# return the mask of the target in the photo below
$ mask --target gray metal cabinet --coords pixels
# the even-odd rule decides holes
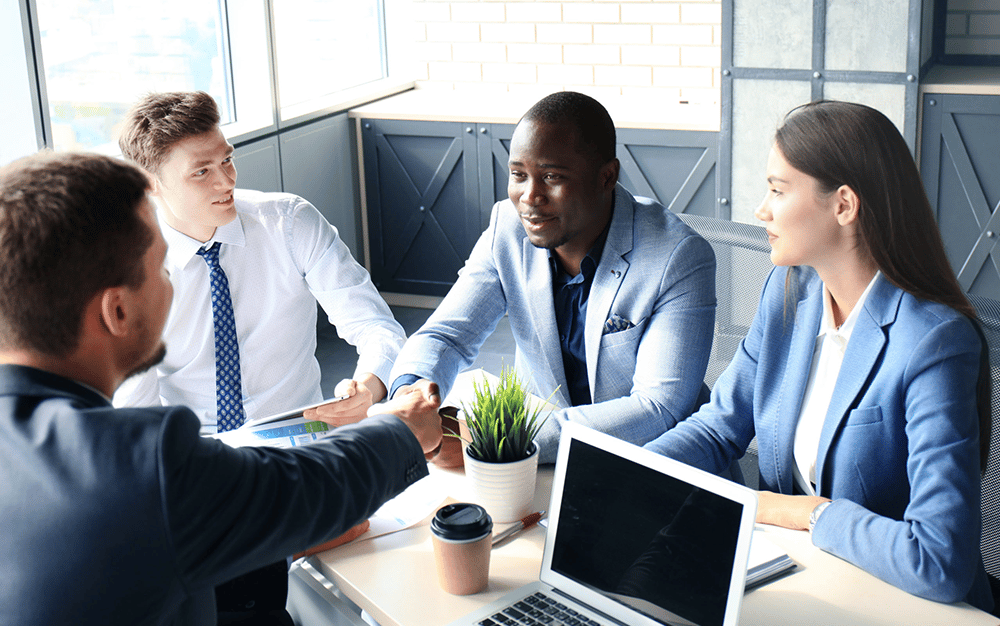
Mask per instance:
[[[361,125],[372,279],[381,291],[434,296],[445,296],[482,231],[487,228],[492,204],[507,196],[507,162],[513,125],[362,119]],[[675,212],[715,217],[718,132],[619,129],[617,153],[622,165],[620,181],[636,195],[653,197]]]
[[[363,119],[361,124],[372,279],[381,291],[436,296],[445,296],[481,233],[488,224],[490,206],[498,199],[493,176],[500,162],[506,171],[506,148],[511,130],[499,125],[479,125],[456,122],[431,122]],[[507,138],[506,145],[492,135],[494,128]],[[502,196],[506,196],[504,172]]]
[[[1000,175],[1000,97],[991,96],[939,94],[923,95],[923,117],[921,138],[920,167],[926,190],[940,227],[948,256],[963,288],[968,292],[994,299],[1000,299],[1000,251],[997,247],[1000,233]]]

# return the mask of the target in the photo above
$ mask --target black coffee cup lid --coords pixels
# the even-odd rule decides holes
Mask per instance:
[[[491,518],[485,509],[478,505],[470,503],[456,503],[442,506],[436,513],[431,523],[432,531],[441,538],[456,541],[475,539],[484,535],[492,530],[493,523]]]

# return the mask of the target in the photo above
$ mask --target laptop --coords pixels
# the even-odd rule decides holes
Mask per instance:
[[[554,474],[544,552],[539,579],[458,620],[449,626],[563,626],[659,626],[734,626],[738,621],[757,506],[756,493],[739,485],[575,423],[564,423]]]

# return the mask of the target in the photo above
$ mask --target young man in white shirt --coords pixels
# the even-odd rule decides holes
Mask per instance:
[[[228,279],[238,345],[244,419],[248,420],[320,401],[320,367],[315,357],[317,301],[321,304],[341,337],[358,348],[359,360],[355,375],[337,385],[336,394],[351,397],[326,409],[321,418],[335,425],[363,420],[369,407],[385,398],[388,373],[406,335],[371,282],[368,274],[352,257],[336,230],[310,203],[294,195],[237,189],[233,149],[220,130],[217,103],[204,92],[151,93],[135,105],[126,117],[119,142],[124,155],[149,172],[160,224],[169,246],[166,263],[175,291],[175,303],[164,333],[169,353],[161,365],[121,389],[115,398],[115,405],[183,404],[192,407],[201,418],[205,435],[217,431],[216,351],[214,339],[211,270],[198,251],[219,243],[218,261]]]
[[[187,405],[201,418],[203,435],[228,430],[250,420],[321,401],[320,368],[315,356],[318,301],[342,338],[357,347],[359,359],[353,378],[339,382],[334,393],[347,399],[326,406],[320,419],[337,426],[364,420],[369,407],[385,398],[387,375],[406,337],[364,269],[353,258],[334,227],[307,201],[295,195],[237,189],[233,147],[222,134],[217,103],[205,92],[152,93],[138,102],[127,114],[119,141],[123,154],[148,172],[161,230],[168,246],[165,262],[174,291],[174,303],[163,333],[167,348],[166,358],[155,368],[126,382],[114,396],[115,406]],[[284,609],[288,583],[283,561],[218,587],[219,624],[291,624]],[[346,534],[345,541],[365,530],[364,523]]]

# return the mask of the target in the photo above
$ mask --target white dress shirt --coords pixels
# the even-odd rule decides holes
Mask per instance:
[[[824,284],[823,290],[824,302],[820,331],[817,336],[811,368],[804,396],[794,441],[795,477],[800,488],[808,495],[815,495],[816,465],[820,437],[842,364],[845,352],[858,316],[871,289],[881,272],[877,271],[842,325],[837,329],[833,316],[831,294]]]
[[[114,396],[115,406],[187,405],[202,419],[202,434],[216,433],[216,395],[214,338],[209,269],[196,250],[221,242],[220,263],[229,281],[239,342],[244,406],[248,421],[321,400],[320,368],[315,356],[318,300],[340,336],[358,349],[359,359],[354,376],[370,371],[387,384],[390,368],[406,336],[372,283],[368,274],[353,258],[333,226],[308,201],[290,194],[235,190],[237,219],[217,229],[212,239],[204,244],[171,228],[160,218],[160,227],[169,246],[165,262],[174,288],[173,304],[163,333],[168,355],[159,366],[126,382]]]

